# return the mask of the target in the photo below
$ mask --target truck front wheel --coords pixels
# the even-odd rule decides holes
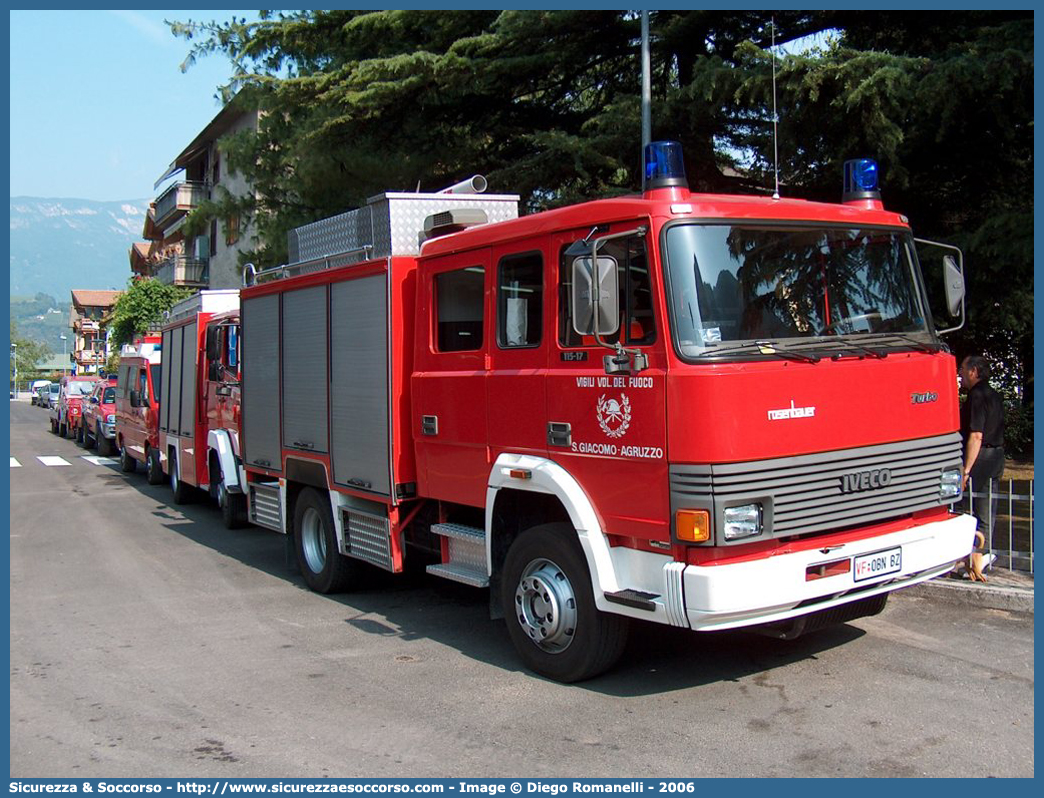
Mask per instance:
[[[175,504],[180,505],[189,503],[193,497],[193,487],[180,479],[177,456],[172,453],[168,460],[168,464],[170,476],[170,482],[173,494],[173,500]],[[158,451],[156,460],[158,460]]]
[[[342,592],[348,589],[357,578],[361,563],[349,559],[341,555],[338,549],[332,513],[329,500],[314,489],[306,488],[300,493],[295,504],[293,528],[298,565],[309,589],[322,594]]]
[[[510,547],[504,562],[501,599],[510,637],[524,664],[533,671],[560,682],[571,683],[594,677],[611,668],[620,657],[626,644],[629,628],[628,619],[600,612],[595,606],[588,567],[574,529],[568,524],[555,523],[538,526],[523,533]]]

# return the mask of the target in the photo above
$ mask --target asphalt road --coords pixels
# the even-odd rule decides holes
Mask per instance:
[[[207,503],[175,509],[167,486],[149,487],[142,473],[123,475],[116,464],[90,464],[73,443],[50,435],[45,412],[22,402],[11,402],[11,467],[10,769],[16,777],[689,776],[1033,776],[1034,670],[1032,617],[896,594],[883,614],[786,643],[744,633],[698,634],[653,626],[638,629],[621,664],[610,674],[580,685],[562,686],[521,670],[502,622],[488,621],[486,593],[419,574],[382,578],[367,591],[333,598],[312,594],[286,566],[283,537],[257,528],[229,532]],[[44,466],[38,456],[61,456],[68,466]]]

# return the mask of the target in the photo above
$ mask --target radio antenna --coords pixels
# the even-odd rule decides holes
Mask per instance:
[[[772,84],[773,106],[773,134],[774,156],[775,189],[772,198],[776,200],[780,199],[779,188],[778,145],[777,124],[778,126],[778,116],[776,104],[776,69],[775,46],[775,35],[774,16],[771,19],[771,42],[772,64]]]

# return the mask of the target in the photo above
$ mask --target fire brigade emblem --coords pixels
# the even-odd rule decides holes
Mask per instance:
[[[621,394],[619,400],[608,398],[603,394],[598,400],[596,408],[597,418],[602,431],[610,438],[621,438],[628,430],[631,419],[631,404],[626,394]]]

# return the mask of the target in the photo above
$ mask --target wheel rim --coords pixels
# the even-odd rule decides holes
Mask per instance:
[[[551,561],[542,558],[533,561],[524,569],[515,592],[515,604],[517,620],[527,635],[540,649],[552,653],[561,653],[573,642],[577,619],[577,603],[574,591],[568,578],[561,568]]]
[[[308,508],[304,514],[301,527],[301,541],[304,557],[309,568],[313,573],[320,574],[325,566],[327,554],[326,538],[319,513],[313,508]]]

